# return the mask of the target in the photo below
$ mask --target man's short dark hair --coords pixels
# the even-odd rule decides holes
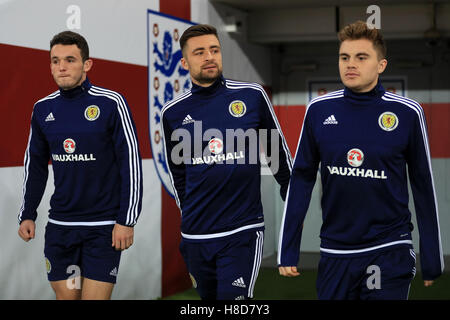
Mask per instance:
[[[183,53],[187,40],[193,37],[199,37],[197,36],[207,35],[211,34],[216,36],[218,40],[219,39],[218,37],[217,30],[214,26],[206,24],[197,24],[199,25],[194,25],[185,30],[182,35],[180,39],[180,47]]]
[[[80,50],[82,59],[83,62],[89,59],[89,49],[88,44],[85,38],[79,34],[75,32],[71,31],[64,31],[55,35],[50,42],[50,51],[53,46],[58,44],[65,45],[71,45],[75,44]]]

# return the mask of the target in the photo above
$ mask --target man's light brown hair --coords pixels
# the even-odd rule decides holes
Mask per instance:
[[[197,24],[199,25],[194,25],[185,30],[182,35],[180,39],[180,47],[182,51],[184,57],[184,50],[187,40],[193,37],[194,37],[211,34],[216,36],[218,40],[217,29],[213,26],[206,24]]]
[[[386,58],[387,49],[381,33],[379,29],[373,28],[372,29],[368,27],[366,22],[362,21],[355,21],[357,22],[348,25],[341,29],[338,34],[338,38],[341,43],[346,40],[353,40],[366,39],[372,42],[373,46],[377,53],[379,61]]]

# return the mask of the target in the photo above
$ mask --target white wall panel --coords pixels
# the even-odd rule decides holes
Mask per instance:
[[[0,292],[0,299],[54,299],[54,294],[47,279],[46,269],[44,259],[44,233],[48,218],[49,202],[54,189],[52,167],[49,165],[49,176],[46,189],[38,210],[38,217],[36,221],[36,237],[26,244],[18,235],[18,222],[17,218],[22,198],[22,189],[23,167],[16,167],[0,168]],[[144,187],[143,204],[141,215],[135,228],[135,236],[133,246],[123,252],[119,269],[118,279],[113,294],[112,299],[153,299],[161,296],[161,236],[160,232],[161,214],[161,190],[159,180],[152,160],[143,160]]]
[[[147,9],[159,10],[159,0],[141,0],[137,1],[115,0],[41,0],[37,1],[19,0],[12,0],[8,1],[2,0],[0,4],[0,43],[45,50],[49,50],[49,43],[53,35],[61,31],[68,30],[67,21],[73,15],[67,12],[68,7],[75,5],[79,7],[81,20],[80,29],[73,30],[85,36],[89,44],[92,57],[140,65],[147,65],[147,43],[146,39],[147,31]]]

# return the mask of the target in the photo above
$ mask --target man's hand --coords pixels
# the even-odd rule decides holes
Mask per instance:
[[[35,222],[32,220],[28,219],[23,221],[22,221],[19,227],[18,233],[21,238],[26,242],[28,242],[30,240],[35,238]]]
[[[301,274],[297,271],[297,267],[293,266],[281,266],[280,265],[279,270],[280,275],[287,277],[295,277],[300,275]]]
[[[123,250],[127,249],[133,244],[134,232],[134,228],[132,227],[124,226],[116,223],[112,232],[112,247],[115,247],[116,250]]]
[[[429,287],[433,285],[434,281],[432,280],[424,280],[424,285],[425,287]]]

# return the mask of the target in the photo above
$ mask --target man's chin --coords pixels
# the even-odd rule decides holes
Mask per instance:
[[[346,80],[341,82],[349,89],[353,91],[353,92],[360,93],[368,92],[373,89],[377,82],[370,82],[354,81],[350,81]]]
[[[75,88],[78,84],[74,82],[59,82],[59,83],[57,82],[58,87],[63,90],[69,90]]]
[[[204,85],[210,85],[214,83],[215,81],[221,77],[221,73],[217,73],[216,75],[212,76],[206,76],[200,77],[197,79],[196,80],[200,83]]]

